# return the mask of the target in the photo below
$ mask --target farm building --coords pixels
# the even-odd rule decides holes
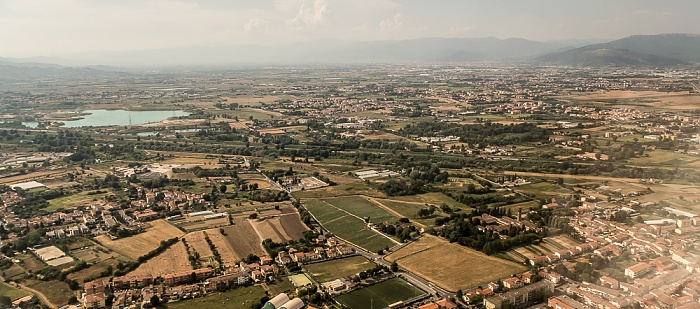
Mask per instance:
[[[37,188],[43,188],[46,186],[45,185],[36,181],[31,181],[29,182],[19,183],[11,185],[10,186],[13,190],[17,190],[18,188],[24,190],[29,190]]]

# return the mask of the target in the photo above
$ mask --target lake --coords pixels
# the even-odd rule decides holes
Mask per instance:
[[[65,124],[61,127],[67,128],[71,128],[91,126],[113,126],[117,125],[122,126],[143,124],[161,121],[171,117],[177,117],[190,115],[190,113],[181,110],[159,111],[137,111],[115,110],[87,110],[83,113],[89,113],[88,115],[84,115],[83,119],[70,121],[61,121]]]

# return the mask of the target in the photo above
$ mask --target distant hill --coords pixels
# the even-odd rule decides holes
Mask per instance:
[[[120,66],[159,66],[178,65],[182,66],[201,65],[277,64],[312,64],[418,62],[462,62],[485,61],[505,61],[526,59],[567,48],[566,44],[559,42],[540,42],[516,38],[502,39],[489,37],[485,38],[426,38],[410,40],[353,42],[345,41],[327,41],[298,43],[274,46],[237,45],[216,47],[195,47],[101,53],[85,53],[63,56],[63,58],[80,59],[87,63],[97,63]]]
[[[67,67],[59,65],[47,63],[28,62],[24,62],[20,59],[6,58],[0,57],[0,81],[10,82],[11,81],[35,81],[39,79],[56,78],[83,79],[93,77],[100,77],[115,76],[124,73],[119,73],[112,68],[104,66],[88,67]]]
[[[663,34],[659,35],[636,35],[613,41],[607,43],[593,44],[560,52],[552,53],[537,57],[535,60],[542,62],[564,65],[589,66],[607,65],[618,66],[670,66],[700,62],[700,36],[693,34]]]

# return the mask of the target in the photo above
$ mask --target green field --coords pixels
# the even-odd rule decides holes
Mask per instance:
[[[333,260],[325,262],[309,264],[304,266],[305,268],[317,281],[322,283],[334,280],[340,278],[354,275],[358,273],[375,267],[374,263],[361,256],[354,256],[345,258]]]
[[[292,283],[295,287],[301,287],[305,286],[310,285],[312,284],[311,280],[304,274],[296,274],[298,275],[294,275],[287,277]]]
[[[31,295],[31,294],[27,292],[13,287],[5,283],[1,282],[0,283],[0,296],[6,296],[10,298],[11,300],[15,300],[26,296]]]
[[[410,202],[419,202],[430,205],[438,206],[445,204],[452,208],[459,208],[463,210],[470,210],[473,209],[464,204],[460,203],[456,201],[450,197],[442,193],[438,192],[432,192],[430,193],[421,194],[413,196],[402,196],[392,197],[393,200],[405,201]]]
[[[54,212],[60,209],[71,209],[76,208],[80,206],[88,206],[92,201],[101,199],[109,193],[103,193],[88,195],[87,192],[83,192],[54,199],[48,201],[50,205],[44,209],[47,212]]]
[[[250,286],[246,287],[238,288],[224,292],[208,293],[206,296],[192,299],[169,303],[165,305],[165,308],[171,309],[200,308],[229,308],[233,309],[244,308],[251,308],[251,304],[259,302],[265,295],[265,292],[263,288],[259,286]]]
[[[385,248],[395,246],[394,242],[370,229],[363,220],[353,216],[322,200],[305,200],[304,205],[325,228],[335,235],[367,250],[374,252]]]
[[[345,294],[335,298],[335,300],[351,309],[382,308],[386,308],[391,304],[425,294],[425,292],[411,285],[407,282],[398,278],[394,278],[383,282]]]
[[[396,216],[381,208],[362,197],[358,196],[348,196],[346,197],[341,197],[323,200],[326,202],[334,206],[361,218],[370,217],[370,222],[379,223],[387,221],[392,223],[398,220]]]
[[[421,218],[416,215],[420,209],[426,208],[425,204],[419,203],[407,202],[391,200],[377,199],[377,201],[389,208],[397,212],[407,218],[411,220],[427,226],[434,225],[435,219],[436,218],[443,216],[443,213],[438,210],[434,215],[427,217]]]

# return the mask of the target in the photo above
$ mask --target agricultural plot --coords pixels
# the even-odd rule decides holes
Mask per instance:
[[[377,202],[411,220],[427,226],[433,225],[435,218],[439,217],[439,215],[435,214],[431,216],[421,218],[417,216],[418,213],[421,209],[426,208],[425,204],[420,202],[396,201],[394,200],[376,199]]]
[[[119,263],[120,259],[114,258],[110,258],[98,262],[85,269],[69,274],[67,277],[80,283],[83,283],[90,280],[86,279],[97,276],[107,269],[110,266],[115,267]]]
[[[3,282],[0,282],[0,296],[5,296],[9,297],[13,301],[20,298],[27,296],[32,294],[25,291],[11,286]]]
[[[72,209],[76,208],[80,206],[88,206],[94,201],[99,200],[108,195],[108,193],[88,194],[87,190],[86,192],[78,193],[49,200],[49,206],[44,209],[47,212],[54,212],[60,209]]]
[[[291,240],[291,237],[286,234],[283,228],[281,228],[281,224],[279,218],[269,218],[262,220],[251,220],[250,223],[253,228],[256,232],[259,239],[270,239],[274,242],[278,243],[282,243]]]
[[[394,200],[410,202],[420,202],[429,205],[439,206],[445,204],[452,208],[458,208],[464,210],[469,210],[473,209],[468,206],[458,202],[446,195],[442,193],[438,192],[432,192],[430,193],[421,194],[413,196],[393,197],[392,199]]]
[[[200,258],[204,258],[208,257],[213,256],[213,254],[205,239],[204,231],[198,231],[196,232],[192,232],[185,235],[184,239],[186,240],[189,247],[200,255]]]
[[[428,280],[449,291],[455,291],[459,289],[468,289],[527,270],[525,266],[484,254],[475,250],[455,244],[431,235],[425,235],[418,240],[398,250],[386,258],[390,261],[396,261],[398,265]]]
[[[396,243],[390,239],[380,234],[369,228],[363,220],[347,213],[322,200],[309,200],[304,202],[307,210],[328,230],[337,236],[369,251],[375,252],[384,248],[394,246]]]
[[[372,268],[376,266],[376,264],[361,256],[354,256],[345,258],[339,259],[318,263],[309,264],[304,266],[308,273],[320,283],[331,281],[337,279],[358,274],[358,273]]]
[[[129,237],[115,240],[111,240],[109,236],[105,235],[99,235],[94,239],[106,247],[124,256],[135,259],[157,248],[160,244],[160,242],[174,237],[180,237],[185,234],[175,227],[163,220],[150,221],[150,225],[145,232]]]
[[[233,265],[237,261],[241,260],[251,254],[262,256],[266,254],[262,246],[262,242],[248,220],[242,217],[234,217],[234,225],[228,226],[223,228],[225,235],[222,235],[218,229],[212,229],[206,231],[212,241],[221,255],[222,261],[225,265]]]
[[[185,247],[182,242],[177,242],[162,253],[154,257],[142,264],[128,275],[141,275],[150,274],[155,277],[164,275],[170,273],[188,271],[193,269],[188,259],[188,255]]]
[[[393,278],[377,284],[364,288],[336,297],[335,300],[351,309],[382,308],[386,308],[390,305],[397,302],[406,300],[427,294],[425,292],[411,285],[402,279],[397,278]]]
[[[67,283],[60,281],[49,281],[27,280],[25,283],[26,286],[39,292],[45,296],[51,303],[59,307],[61,307],[68,304],[68,302],[71,296],[75,295],[75,292],[70,289]]]
[[[217,227],[228,226],[228,218],[224,217],[222,218],[207,220],[201,220],[197,221],[191,220],[182,220],[174,222],[174,224],[184,229],[189,232],[189,231],[193,231],[213,228]]]
[[[342,210],[344,210],[360,218],[369,218],[371,222],[377,223],[384,222],[394,222],[398,220],[398,217],[372,203],[363,197],[357,196],[348,196],[346,197],[341,197],[322,200],[325,202]]]

